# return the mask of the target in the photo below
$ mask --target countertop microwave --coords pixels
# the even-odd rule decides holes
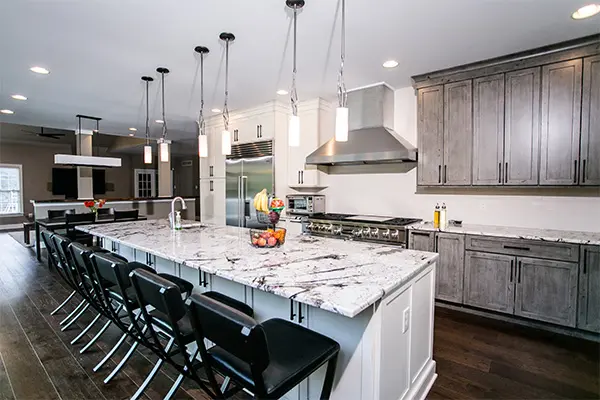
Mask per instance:
[[[287,195],[286,198],[287,214],[313,215],[314,214],[325,213],[325,195],[301,194],[296,194],[294,195]]]

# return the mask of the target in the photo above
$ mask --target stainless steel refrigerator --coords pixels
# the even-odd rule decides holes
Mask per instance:
[[[269,193],[274,193],[274,176],[272,148],[272,141],[257,142],[232,145],[232,154],[226,158],[226,225],[263,229],[266,225],[259,222],[252,202],[255,194],[266,188]]]

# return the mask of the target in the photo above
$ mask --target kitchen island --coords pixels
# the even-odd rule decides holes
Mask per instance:
[[[262,321],[274,317],[287,319],[329,336],[340,343],[341,350],[331,399],[395,399],[424,398],[436,378],[435,363],[432,358],[434,289],[435,266],[438,254],[407,250],[397,247],[300,235],[287,237],[285,245],[275,249],[259,249],[251,246],[248,229],[224,226],[202,225],[185,221],[185,229],[171,232],[166,220],[151,220],[96,226],[81,226],[76,228],[101,238],[104,247],[131,259],[149,264],[158,271],[173,273],[192,282],[199,293],[209,290],[219,291],[253,306],[256,320]],[[291,399],[315,399],[319,396],[325,371],[323,367],[286,396]]]

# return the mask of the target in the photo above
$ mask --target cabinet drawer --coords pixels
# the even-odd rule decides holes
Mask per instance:
[[[563,243],[553,243],[535,240],[516,239],[468,235],[466,242],[466,249],[470,250],[520,256],[575,262],[579,260],[579,245]]]

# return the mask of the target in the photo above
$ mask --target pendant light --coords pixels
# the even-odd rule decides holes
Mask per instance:
[[[224,124],[224,129],[222,132],[221,141],[222,139],[221,147],[223,155],[231,155],[231,134],[229,130],[229,122],[228,99],[228,87],[229,53],[229,43],[235,40],[235,36],[231,33],[224,32],[219,35],[221,40],[225,41],[226,50],[225,59],[225,92],[224,105],[222,113]]]
[[[161,74],[161,81],[162,103],[162,135],[159,141],[160,162],[169,162],[169,144],[166,139],[168,131],[167,128],[167,121],[165,115],[165,96],[164,75],[170,73],[169,69],[163,67],[159,67],[156,71]]]
[[[292,115],[290,116],[288,128],[288,145],[291,147],[298,147],[300,144],[300,120],[298,114],[298,99],[296,85],[297,63],[296,65],[297,43],[297,10],[302,8],[305,4],[305,0],[286,0],[286,5],[293,10],[293,26],[294,30],[293,37],[293,64],[292,83],[290,93]]]
[[[200,54],[201,84],[201,99],[199,116],[198,121],[198,128],[199,132],[198,139],[198,153],[200,158],[208,158],[208,145],[207,136],[205,130],[205,121],[203,116],[204,100],[204,79],[203,81],[204,71],[203,62],[205,54],[209,54],[209,48],[202,46],[197,46],[194,50]]]
[[[338,102],[338,106],[336,109],[335,140],[339,142],[346,142],[348,139],[348,109],[346,106],[347,95],[343,73],[345,57],[345,0],[341,0],[341,8],[342,6],[341,15],[342,20],[341,27],[341,51],[340,68],[338,76],[337,90]]]
[[[155,80],[151,77],[147,76],[142,76],[142,80],[145,82],[146,90],[146,128],[145,130],[146,144],[144,147],[144,164],[152,164],[152,147],[150,146],[149,135],[149,83]]]

